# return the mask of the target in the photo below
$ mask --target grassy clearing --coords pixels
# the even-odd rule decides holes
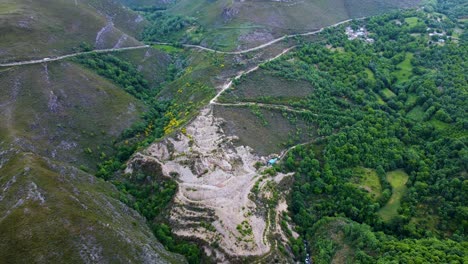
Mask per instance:
[[[392,187],[392,195],[390,199],[384,207],[379,210],[379,214],[383,220],[387,222],[394,218],[394,217],[398,215],[398,210],[401,204],[401,200],[403,196],[407,190],[406,183],[409,177],[403,170],[395,170],[387,173],[386,178]]]
[[[442,121],[433,118],[428,122],[431,124],[435,127],[436,130],[443,131],[447,131],[451,129],[451,125]]]
[[[381,105],[385,105],[386,104],[385,102],[380,95],[376,94],[375,95],[377,103]]]
[[[254,99],[262,99],[266,100],[270,97],[275,99],[275,101],[283,99],[296,99],[310,95],[313,91],[313,87],[309,82],[300,80],[287,80],[283,78],[274,76],[264,70],[260,70],[243,77],[243,79],[239,84],[235,85],[223,95],[221,99],[227,101],[257,101]]]
[[[447,135],[453,138],[464,138],[468,137],[468,131],[466,130],[459,131],[454,125],[432,118],[432,119],[427,122],[434,126],[437,131],[442,134]]]
[[[376,171],[372,169],[359,167],[354,170],[355,178],[355,182],[354,184],[358,187],[363,189],[367,191],[371,197],[375,200],[379,199],[382,193],[382,187]]]
[[[380,92],[384,100],[388,100],[396,96],[390,89],[386,88],[380,91]]]
[[[222,118],[227,121],[223,124],[223,130],[229,135],[234,135],[239,137],[238,145],[246,145],[251,147],[258,153],[262,155],[267,155],[273,153],[278,153],[287,146],[310,141],[315,134],[315,128],[289,113],[283,113],[277,110],[257,109],[252,109],[248,107],[234,107],[216,106],[214,109],[215,116]]]
[[[418,121],[422,121],[424,114],[424,112],[421,106],[415,106],[411,111],[407,113],[407,117],[414,120]]]
[[[406,53],[405,60],[404,60],[396,66],[399,70],[394,72],[394,76],[398,79],[399,82],[403,82],[408,80],[411,77],[412,73],[413,65],[412,67],[411,61],[413,57],[413,53]]]
[[[332,45],[328,46],[327,44],[327,49],[328,47],[331,51],[339,53],[344,53],[345,51],[343,47],[335,47],[337,48],[330,46]]]
[[[374,74],[370,69],[366,68],[365,70],[368,76],[368,77],[371,81],[375,81],[375,77]]]
[[[417,17],[407,17],[409,18],[405,18],[405,22],[409,24],[408,25],[409,27],[413,27],[419,24],[417,23],[419,22]]]
[[[405,103],[406,106],[413,106],[416,102],[418,98],[419,97],[415,94],[408,94],[408,97],[406,102]]]

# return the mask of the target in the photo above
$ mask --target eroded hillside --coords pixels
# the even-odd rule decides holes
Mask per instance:
[[[169,218],[176,235],[183,237],[200,239],[208,245],[216,244],[218,247],[206,246],[204,252],[218,261],[226,261],[226,259],[256,257],[271,255],[272,259],[282,257],[276,252],[277,242],[271,239],[275,236],[281,237],[282,231],[275,217],[278,212],[276,208],[279,199],[276,187],[284,178],[292,176],[279,173],[272,176],[267,173],[265,166],[268,158],[256,155],[251,148],[244,146],[235,146],[232,141],[236,138],[228,137],[221,128],[222,119],[214,117],[211,108],[207,108],[181,132],[160,142],[153,144],[143,152],[135,155],[129,163],[125,173],[137,173],[143,167],[157,167],[161,176],[177,179],[179,187]],[[149,173],[143,169],[142,173]],[[280,212],[286,208],[279,208]]]

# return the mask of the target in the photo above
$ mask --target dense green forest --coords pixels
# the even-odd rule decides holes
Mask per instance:
[[[197,23],[195,19],[186,17],[167,14],[161,11],[147,10],[141,12],[150,24],[145,29],[141,35],[141,39],[147,42],[172,42],[177,43],[180,41],[185,43],[200,44],[204,32],[203,28]]]
[[[282,166],[284,170],[296,172],[294,185],[290,198],[290,206],[299,231],[308,242],[315,263],[327,263],[333,258],[343,253],[357,262],[373,263],[386,261],[425,263],[463,263],[466,247],[468,209],[466,205],[468,185],[467,174],[468,155],[467,82],[467,69],[468,46],[463,38],[453,37],[464,25],[442,14],[410,11],[384,15],[353,23],[352,28],[365,27],[374,41],[370,43],[364,39],[348,40],[343,28],[325,31],[322,43],[307,44],[282,59],[262,66],[269,74],[292,80],[306,80],[314,86],[314,93],[301,100],[279,101],[265,97],[251,100],[269,103],[285,103],[304,111],[303,117],[313,123],[324,138],[314,144],[298,147],[291,151]],[[332,226],[341,221],[338,232],[343,238],[333,240],[321,233],[326,226]],[[377,187],[369,184],[374,176]],[[363,174],[362,170],[370,170],[369,175]],[[438,33],[434,39],[432,32]],[[346,247],[354,248],[347,252]]]

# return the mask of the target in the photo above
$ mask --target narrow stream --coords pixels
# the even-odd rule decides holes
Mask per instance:
[[[304,263],[307,264],[312,264],[312,262],[309,250],[308,251],[309,246],[308,241],[304,239],[304,251],[306,252],[306,256],[304,260]]]

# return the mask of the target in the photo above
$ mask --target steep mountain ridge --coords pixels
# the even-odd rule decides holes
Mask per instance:
[[[21,153],[10,149],[1,152],[0,159],[0,187],[0,216],[1,243],[0,262],[7,263],[49,263],[53,262],[80,263],[126,263],[130,262],[145,263],[183,263],[184,259],[166,251],[155,239],[142,217],[118,200],[118,193],[113,186],[75,168],[46,158],[42,158],[32,153]]]
[[[29,151],[78,166],[94,167],[96,157],[84,152],[84,148],[101,146],[101,152],[109,152],[110,138],[116,138],[120,133],[134,122],[139,119],[138,115],[143,109],[143,105],[112,83],[74,63],[68,62],[55,62],[44,64],[9,68],[0,72],[0,79],[5,88],[0,96],[3,114],[0,118],[0,138],[14,142],[25,150]],[[116,116],[113,121],[106,118],[110,115]]]
[[[90,263],[97,262],[182,263],[184,259],[167,252],[155,238],[142,217],[119,201],[119,194],[113,185],[81,170],[94,171],[100,156],[112,152],[111,142],[138,119],[145,106],[140,102],[109,81],[72,62],[55,62],[46,64],[9,68],[0,72],[0,79],[5,88],[0,95],[1,122],[0,127],[0,174],[2,206],[0,210],[0,227],[3,241],[0,259],[14,263],[26,260],[37,263],[64,262],[79,262]]]
[[[141,114],[148,108],[141,101],[129,94],[117,83],[101,76],[72,60],[62,60],[22,66],[0,68],[0,231],[0,263],[185,263],[184,257],[168,252],[156,239],[143,217],[120,201],[120,194],[112,184],[99,179],[92,175],[96,170],[96,164],[114,151],[112,144],[131,125],[141,120]],[[83,50],[141,45],[134,37],[141,31],[144,20],[133,12],[112,1],[71,1],[55,0],[33,1],[7,1],[0,2],[0,57],[2,62],[51,57]],[[164,81],[171,58],[161,51],[145,49],[140,51],[129,51],[115,54],[119,56],[130,56],[133,65],[150,77],[152,88]]]

